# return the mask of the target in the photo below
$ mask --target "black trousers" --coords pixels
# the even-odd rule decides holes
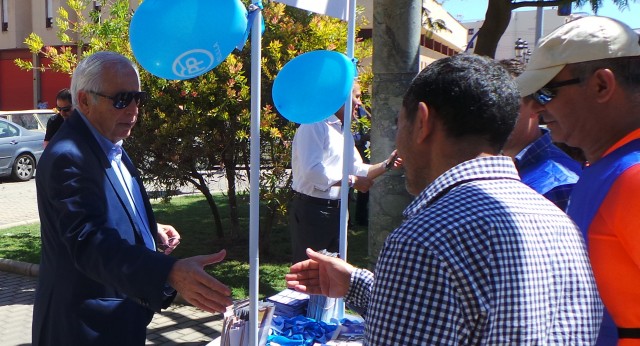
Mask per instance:
[[[356,200],[355,219],[357,224],[361,226],[368,226],[368,212],[369,192],[364,192],[356,191]]]
[[[334,206],[324,205],[300,198],[300,195],[295,195],[289,207],[289,227],[291,236],[292,252],[292,262],[295,263],[308,259],[306,252],[306,248],[310,248],[316,251],[324,249],[330,252],[339,252],[340,206]]]

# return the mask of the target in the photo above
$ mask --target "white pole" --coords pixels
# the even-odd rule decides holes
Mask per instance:
[[[543,29],[544,13],[544,9],[542,6],[538,6],[536,10],[536,26],[535,37],[535,41],[533,44],[534,48],[535,47],[542,36],[544,28]],[[544,0],[538,0],[541,2]]]
[[[347,260],[347,219],[349,194],[348,177],[352,163],[354,144],[351,131],[352,97],[350,93],[344,107],[343,124],[343,136],[344,140],[343,157],[343,164],[341,188],[340,242],[339,247],[340,258]],[[347,55],[350,59],[354,59],[355,43],[355,28],[356,0],[349,0],[348,11],[348,26],[347,49]],[[338,319],[342,319],[344,315],[344,303],[342,299],[338,299]]]
[[[258,7],[252,24],[251,35],[251,115],[250,158],[250,251],[249,255],[250,261],[250,281],[249,285],[250,297],[250,312],[249,316],[250,336],[249,345],[258,346],[258,322],[259,264],[259,186],[260,164],[260,132],[261,78],[261,31],[262,15],[261,11]]]

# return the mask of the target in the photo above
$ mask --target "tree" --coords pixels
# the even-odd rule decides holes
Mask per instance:
[[[248,42],[244,50],[235,52],[216,68],[204,75],[187,81],[175,82],[160,80],[155,84],[146,86],[153,93],[161,96],[151,101],[145,112],[144,118],[134,135],[146,174],[155,180],[173,184],[188,182],[194,185],[206,196],[208,192],[205,173],[217,169],[223,169],[230,188],[227,192],[231,213],[232,236],[238,234],[240,227],[237,221],[236,179],[247,179],[249,168],[250,122],[249,67],[252,61]],[[265,165],[261,173],[260,184],[262,206],[261,242],[263,253],[267,254],[271,229],[277,218],[286,215],[286,206],[291,197],[290,180],[290,145],[295,129],[295,125],[278,116],[272,105],[271,88],[276,75],[288,61],[305,52],[318,49],[346,51],[346,24],[335,19],[316,15],[277,3],[269,3],[264,7],[265,30],[262,40],[263,53],[262,70],[261,158]],[[371,50],[362,42],[358,57],[363,58]]]
[[[214,200],[208,188],[211,171],[223,170],[228,183],[227,197],[230,205],[232,235],[237,235],[240,228],[238,221],[236,181],[248,176],[249,161],[250,125],[250,50],[246,47],[241,52],[236,51],[213,70],[201,76],[183,81],[171,81],[156,77],[145,71],[140,71],[142,88],[151,94],[150,100],[140,113],[139,123],[126,143],[127,150],[139,167],[145,179],[170,192],[182,185],[189,184],[197,188],[206,198],[212,211],[218,237],[224,237],[223,225]],[[336,19],[316,15],[270,1],[263,10],[266,28],[263,36],[262,71],[261,158],[265,164],[260,178],[261,198],[264,208],[261,227],[261,248],[267,254],[270,231],[277,218],[286,214],[286,205],[291,196],[290,181],[290,145],[296,126],[278,115],[272,105],[271,89],[274,78],[282,67],[297,55],[316,49],[346,51],[346,24]],[[86,10],[93,1],[83,0],[67,0],[71,15],[63,8],[58,9],[58,36],[65,46],[57,48],[45,47],[38,35],[30,34],[26,41],[32,53],[47,56],[53,62],[41,68],[70,73],[81,58],[98,50],[112,50],[134,59],[129,43],[128,29],[132,14],[127,0],[102,0],[103,15],[98,9]],[[357,43],[356,55],[360,60],[371,55],[371,46],[369,41]],[[17,60],[15,64],[26,69],[34,68],[30,62]]]
[[[516,9],[524,7],[542,7],[557,6],[570,3],[580,6],[589,3],[596,14],[602,4],[602,0],[541,0],[537,1],[533,0],[526,1],[506,0],[488,0],[488,6],[484,23],[478,34],[474,52],[477,54],[495,57],[497,46],[500,39],[506,30],[511,18],[511,12]],[[628,7],[628,0],[611,0],[621,9]]]

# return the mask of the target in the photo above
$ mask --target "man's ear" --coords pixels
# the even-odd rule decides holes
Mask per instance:
[[[79,91],[77,97],[77,107],[80,111],[86,115],[89,108],[89,102],[88,98],[90,97],[88,92],[84,91]]]
[[[433,130],[433,116],[430,111],[427,105],[423,102],[419,102],[415,120],[414,125],[415,126],[414,131],[416,134],[416,141],[419,143],[424,142]]]
[[[614,73],[609,69],[602,69],[595,71],[592,77],[588,82],[588,86],[595,91],[595,101],[602,103],[610,100],[618,86]]]

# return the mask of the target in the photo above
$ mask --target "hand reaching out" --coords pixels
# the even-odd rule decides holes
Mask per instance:
[[[302,292],[310,294],[321,294],[329,297],[336,298],[343,297],[349,290],[351,273],[356,269],[354,267],[341,259],[320,254],[308,248],[307,253],[310,259],[297,263],[290,267],[290,273],[285,276],[287,283],[287,287]]]
[[[233,303],[230,297],[231,291],[228,287],[207,273],[204,269],[205,266],[223,261],[227,251],[223,250],[215,254],[196,256],[183,259],[177,261],[169,274],[168,281],[171,286],[179,292],[186,301],[203,310],[210,312],[217,312],[224,313],[227,307]]]

